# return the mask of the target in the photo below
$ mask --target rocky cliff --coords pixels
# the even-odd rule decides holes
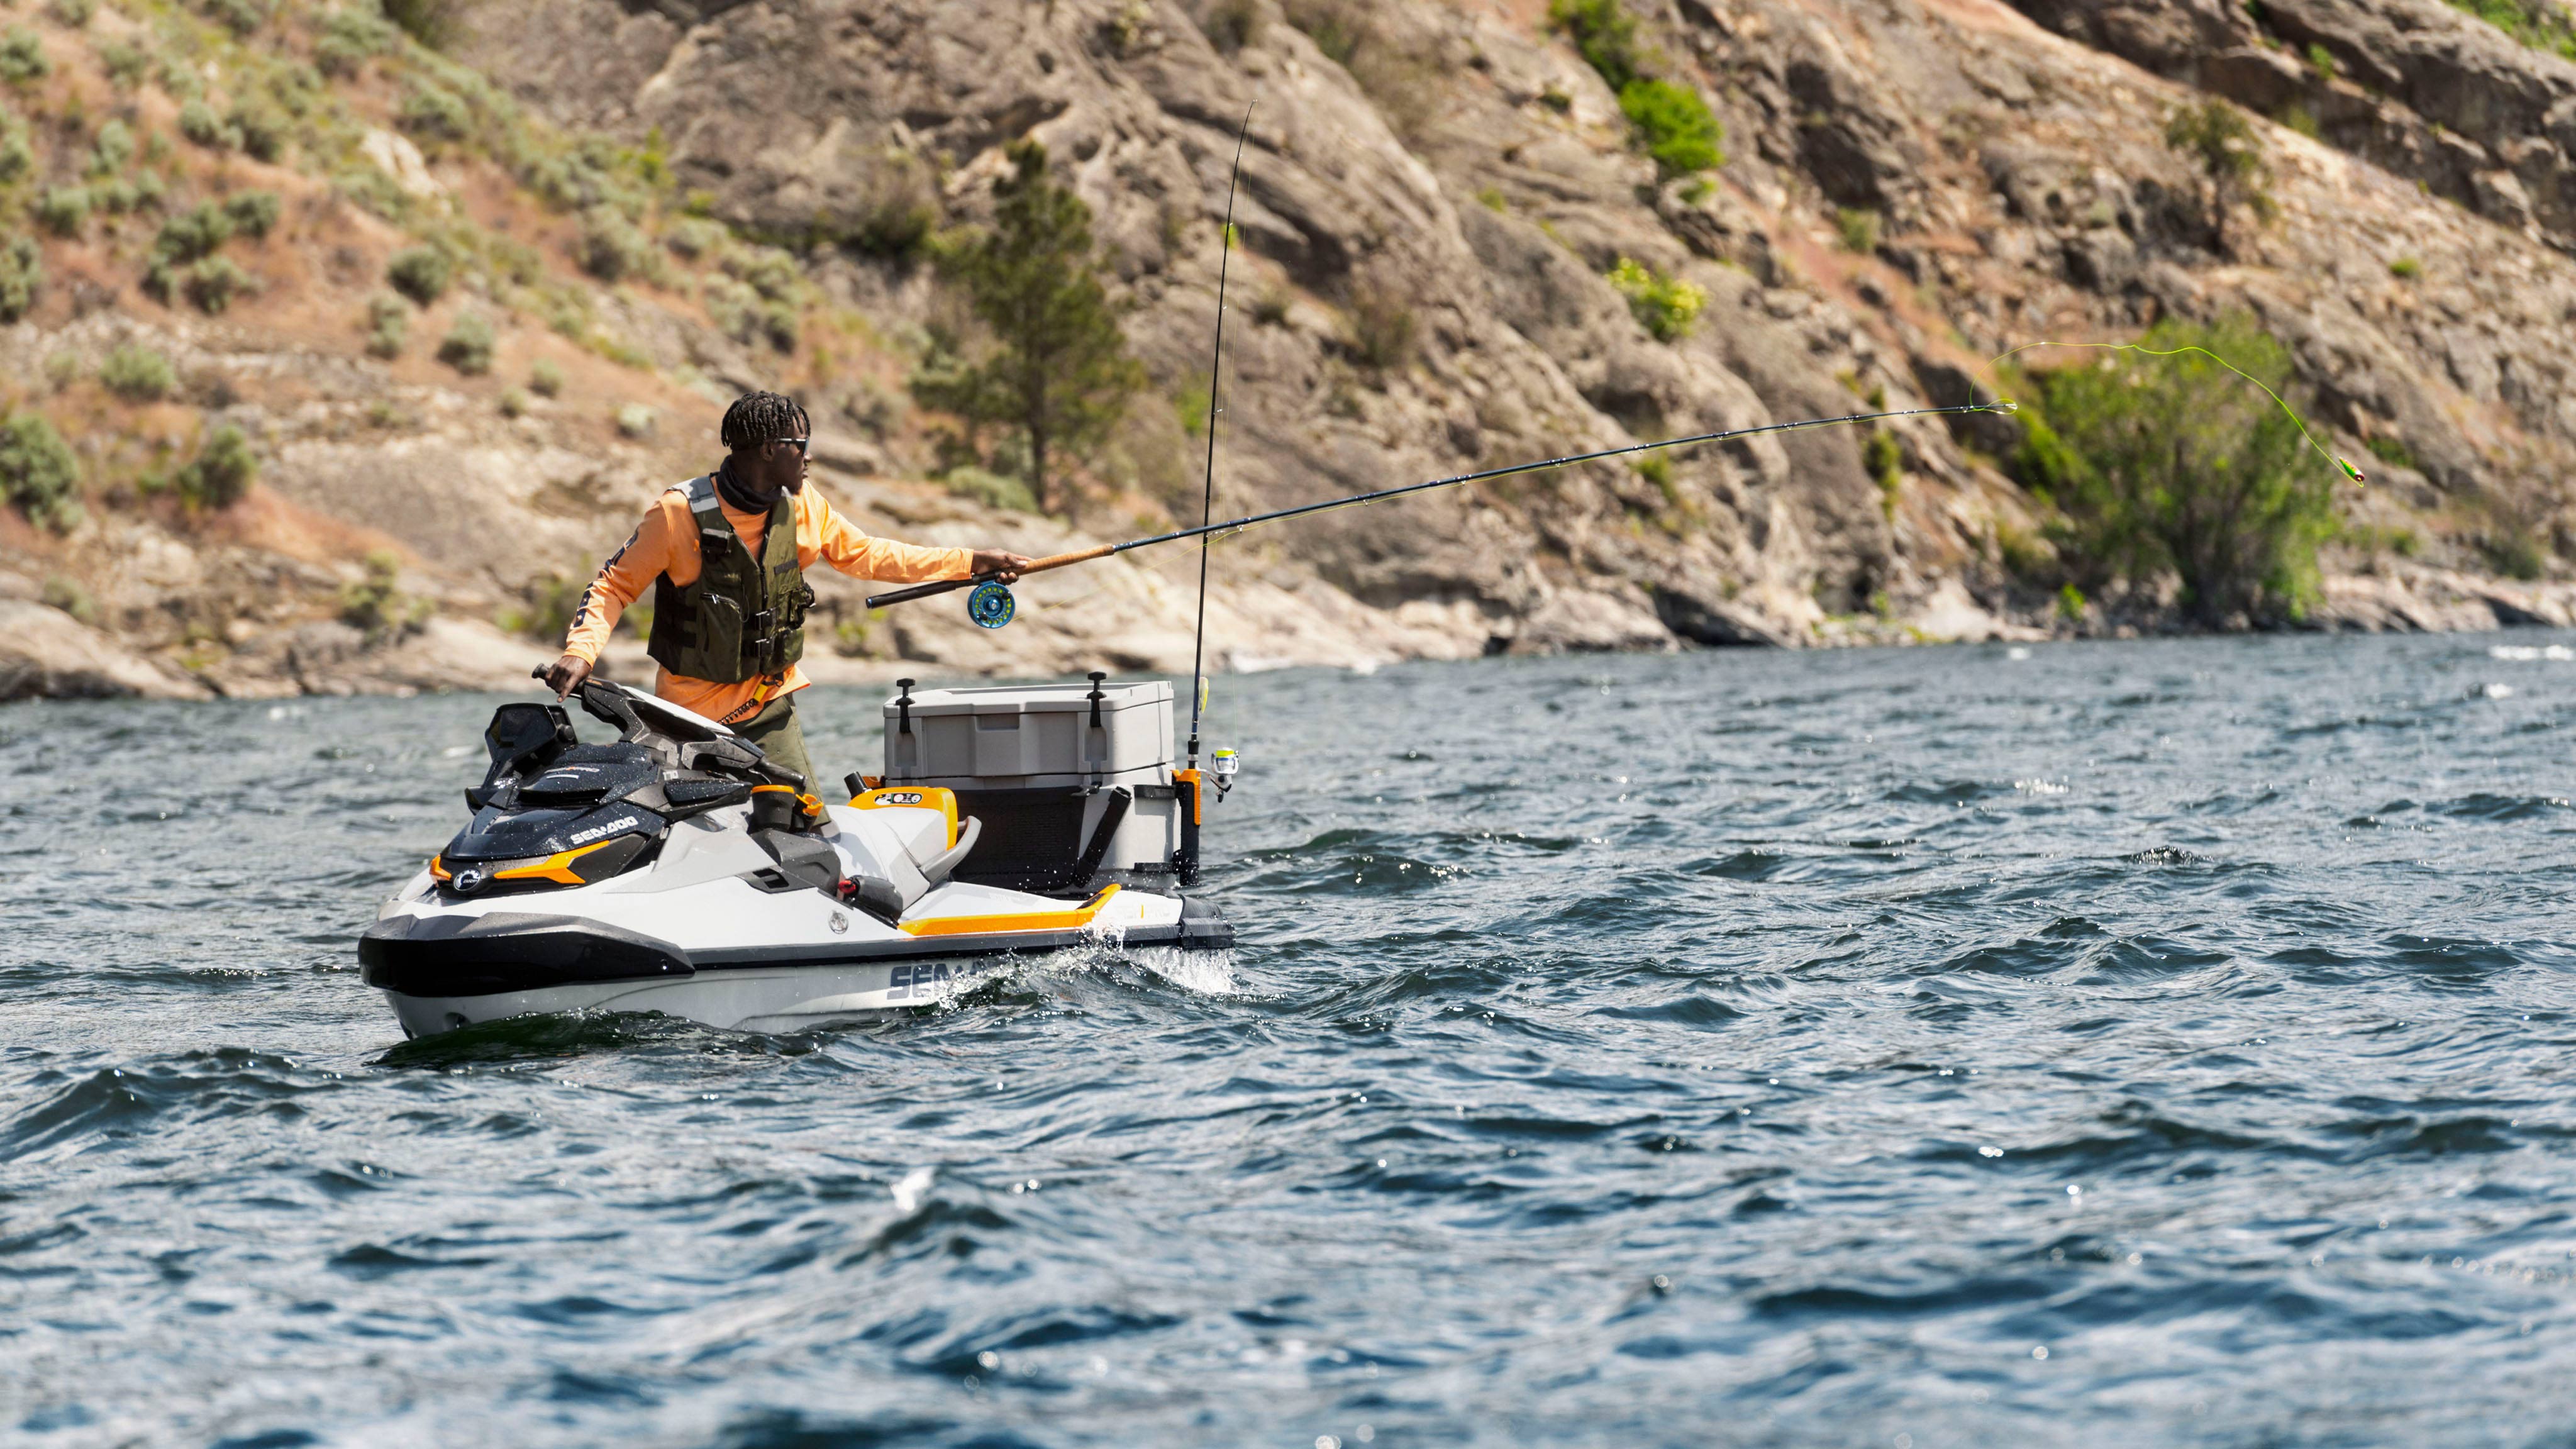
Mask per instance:
[[[1618,96],[1535,0],[1049,0],[1042,4],[853,0],[544,0],[467,9],[434,50],[357,8],[56,4],[0,25],[40,58],[1,91],[23,156],[0,197],[42,275],[25,318],[0,332],[1,404],[55,422],[80,459],[78,513],[0,515],[0,604],[29,621],[0,646],[0,692],[268,692],[506,682],[542,655],[563,595],[661,484],[705,467],[720,399],[750,384],[794,389],[816,408],[820,487],[885,533],[1049,551],[1194,515],[1229,161],[1248,105],[1217,468],[1221,515],[1659,435],[1965,398],[1998,385],[1986,359],[2046,339],[2130,338],[2157,319],[2249,311],[2289,346],[2312,415],[2374,478],[2346,495],[2319,624],[2374,628],[2569,621],[2564,490],[2576,427],[2563,387],[2576,244],[2576,67],[2434,0],[1641,0],[1627,8],[1646,65],[1705,96],[1726,129],[1723,165],[1679,172],[1644,154]],[[2005,473],[2011,423],[1831,430],[1526,477],[1242,535],[1218,547],[1212,640],[1228,667],[1541,650],[1947,638],[2154,626],[2154,615],[2075,611],[2016,572],[2040,509]],[[1043,520],[929,481],[958,460],[953,430],[905,403],[904,378],[959,333],[961,312],[924,260],[927,235],[985,214],[1005,143],[1034,136],[1092,210],[1150,391],[1083,465],[1069,516]],[[1187,667],[1191,556],[1178,549],[1034,579],[1010,631],[975,631],[945,601],[869,615],[854,584],[829,583],[818,663],[849,674]],[[2214,96],[2250,111],[2267,197],[2260,223],[2229,222],[2164,128],[2175,108]],[[275,226],[219,245],[241,280],[214,312],[171,274],[171,219],[257,191],[282,198]],[[237,500],[182,486],[224,426],[245,436],[259,479]],[[397,256],[428,248],[454,275],[434,296],[389,294]],[[131,383],[138,351],[165,359],[166,387]],[[1698,307],[1637,306],[1639,276]],[[99,193],[68,225],[61,191]]]

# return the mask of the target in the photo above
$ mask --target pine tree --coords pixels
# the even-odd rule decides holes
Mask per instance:
[[[1127,353],[1117,314],[1101,282],[1102,264],[1094,254],[1090,209],[1071,191],[1048,178],[1044,146],[1029,139],[1009,148],[1014,172],[996,183],[995,225],[969,240],[941,247],[937,260],[943,277],[963,291],[976,315],[991,329],[996,346],[980,364],[916,375],[912,390],[923,405],[956,414],[970,424],[1001,423],[1024,431],[1030,466],[1030,489],[1042,511],[1052,510],[1049,461],[1057,452],[1078,452],[1103,438],[1144,383],[1143,367]]]

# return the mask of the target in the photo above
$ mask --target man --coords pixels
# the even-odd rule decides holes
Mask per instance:
[[[810,683],[799,668],[805,614],[814,597],[802,574],[818,558],[855,577],[909,584],[984,575],[1014,582],[1031,560],[999,549],[931,548],[868,538],[806,486],[811,423],[803,409],[782,394],[752,391],[725,412],[719,434],[729,453],[717,472],[668,489],[584,592],[561,657],[548,669],[545,682],[563,698],[587,679],[620,614],[651,584],[656,596],[648,648],[659,667],[657,696],[732,728],[760,747],[770,761],[813,780],[814,773],[793,708],[793,693]]]

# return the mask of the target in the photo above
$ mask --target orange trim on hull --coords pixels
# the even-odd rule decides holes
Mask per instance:
[[[902,923],[900,929],[913,936],[939,936],[1081,929],[1089,925],[1121,887],[1113,883],[1079,908],[1064,911],[941,917]]]
[[[571,861],[601,849],[625,837],[619,836],[555,854],[542,862],[493,872],[492,879],[549,879],[565,885],[580,886],[588,883],[570,868]]]

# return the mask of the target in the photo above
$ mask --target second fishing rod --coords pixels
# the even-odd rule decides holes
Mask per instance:
[[[1056,569],[1161,544],[1226,533],[1306,515],[1369,504],[1411,494],[1630,455],[1757,436],[1913,417],[2015,412],[2014,402],[2000,400],[1943,407],[1913,408],[1815,418],[1702,433],[1591,451],[1473,472],[1306,504],[1041,558],[1020,571],[1023,575]],[[930,582],[867,598],[867,607],[875,608],[973,588],[979,597],[969,613],[981,624],[992,613],[1005,623],[1010,616],[1007,592],[987,575],[965,579]],[[999,593],[999,607],[987,607],[981,600]]]

